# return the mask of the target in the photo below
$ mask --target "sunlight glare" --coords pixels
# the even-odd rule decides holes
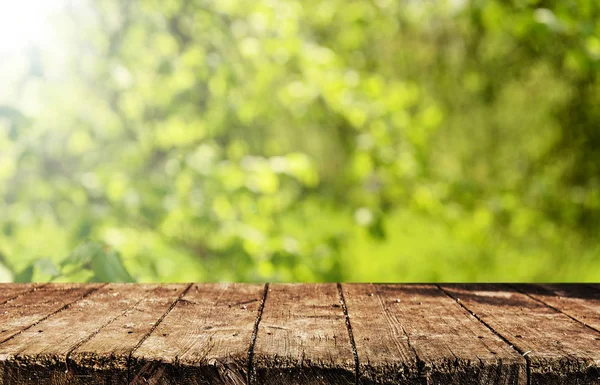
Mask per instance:
[[[64,6],[66,0],[18,0],[12,1],[8,0],[6,1],[0,1],[0,55],[14,54],[22,52],[33,46],[45,46],[49,44],[53,34],[52,21],[52,16]]]

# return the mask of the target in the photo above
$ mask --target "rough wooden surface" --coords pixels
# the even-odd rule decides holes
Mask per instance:
[[[135,384],[223,384],[246,384],[249,364],[247,360],[255,323],[264,292],[264,285],[224,284],[212,284],[210,285],[193,285],[177,303],[169,313],[132,355],[131,382]]]
[[[78,300],[98,289],[100,285],[92,285],[60,284],[46,286],[35,291],[29,291],[25,294],[17,297],[14,300],[6,302],[0,306],[0,342],[5,343],[15,336],[54,314],[59,312]],[[6,288],[11,289],[17,288],[20,285],[10,285]],[[3,343],[0,347],[0,353],[3,346]]]
[[[0,286],[0,385],[47,384],[164,384],[168,385],[227,384],[408,384],[412,385],[447,384],[600,384],[600,285],[463,285],[283,284],[261,285],[233,284],[5,284]]]
[[[254,351],[254,383],[270,384],[355,384],[355,363],[339,292],[335,284],[274,284],[269,287],[266,301],[259,326]]]
[[[73,384],[78,383],[90,385],[112,383],[127,383],[129,374],[129,367],[130,355],[137,347],[151,332],[160,318],[170,309],[189,286],[189,284],[170,284],[166,285],[139,285],[133,293],[127,286],[109,287],[122,296],[127,297],[132,305],[127,307],[113,318],[93,336],[84,342],[70,353],[68,365],[73,374],[71,377],[81,381],[70,380]]]
[[[28,382],[33,383],[45,382],[52,383],[94,383],[97,376],[91,377],[85,373],[79,375],[71,369],[70,355],[76,349],[99,333],[102,329],[134,307],[134,306],[152,293],[147,286],[135,286],[120,284],[112,284],[103,287],[86,297],[81,299],[59,313],[40,322],[0,345],[0,352],[5,360],[1,361],[4,367],[4,378],[10,383]],[[101,359],[101,353],[94,358]]]
[[[0,292],[0,305],[15,299],[20,296],[36,290],[44,285],[38,284],[23,284],[21,285],[9,285],[4,287]]]
[[[524,358],[436,287],[431,285],[343,285],[345,292],[357,349],[361,359],[360,374],[366,383],[416,384],[421,382],[452,384],[516,384],[526,382],[526,362]]]
[[[584,285],[571,285],[567,284],[559,285],[534,285],[530,284],[526,285],[512,285],[518,290],[565,314],[597,331],[600,331],[600,290],[590,290],[590,288]]]
[[[359,376],[362,382],[371,383],[422,384],[420,368],[421,363],[410,343],[403,324],[389,312],[390,300],[381,296],[382,287],[369,284],[351,285],[343,284],[342,288],[349,315],[350,326],[352,330],[359,361]],[[391,300],[396,303],[396,296]]]
[[[497,285],[454,285],[452,286],[442,286],[444,290],[496,333],[501,336],[527,359],[531,384],[600,384],[600,335],[583,324],[527,295],[507,286]],[[582,292],[588,293],[582,286]]]

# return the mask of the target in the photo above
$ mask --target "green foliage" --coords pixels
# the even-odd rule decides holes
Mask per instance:
[[[218,0],[149,1],[74,1],[55,17],[56,40],[25,52],[0,55],[0,280],[129,281],[256,281],[597,280],[600,275],[600,154],[600,79],[600,7],[596,1],[454,0],[443,1],[335,0]]]
[[[134,282],[134,280],[128,272],[124,265],[120,255],[117,251],[108,246],[93,242],[84,242],[75,248],[73,252],[61,261],[58,267],[50,258],[43,258],[37,259],[30,263],[14,277],[14,282],[46,281],[73,281],[82,280],[94,282]]]

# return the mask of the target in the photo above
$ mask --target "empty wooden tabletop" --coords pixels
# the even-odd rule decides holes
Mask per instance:
[[[0,384],[184,384],[489,384],[600,384],[600,285],[522,285],[340,284],[0,284]]]

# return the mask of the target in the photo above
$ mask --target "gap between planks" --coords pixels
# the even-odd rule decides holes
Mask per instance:
[[[516,291],[547,307],[551,308],[555,311],[564,315],[576,322],[592,330],[597,333],[600,333],[600,330],[576,318],[554,306],[520,289],[516,285],[507,284],[507,286]],[[588,286],[595,290],[597,290],[592,286]]]
[[[406,331],[404,327],[402,327],[402,331],[406,338],[407,344],[410,349],[414,355],[416,360],[417,366],[417,375],[421,378],[421,382],[425,385],[429,385],[428,381],[425,374],[425,364],[424,360],[420,358],[419,354],[412,343],[409,335]],[[375,294],[380,305],[383,313],[388,320],[388,324],[390,321],[389,319],[390,315],[384,304],[384,301],[380,293],[376,290],[374,290]]]
[[[345,322],[347,329],[354,359],[355,369],[355,381],[356,385],[359,385],[360,375],[360,363],[352,329],[350,318],[341,283],[337,283],[337,287],[340,301],[345,318]]]
[[[42,284],[37,284],[30,288],[31,289],[21,291],[10,297],[0,302],[0,306],[15,300],[16,299],[24,295],[31,293],[48,285],[49,284],[46,283]]]
[[[116,320],[129,312],[142,302],[145,299],[141,299],[130,307],[125,309],[119,314],[116,315],[99,327],[92,333],[85,338],[78,342],[69,350],[65,356],[65,362],[66,370],[68,373],[69,369],[68,362],[73,352],[99,334],[101,330],[102,330]],[[129,373],[129,366],[128,371]],[[128,380],[129,383],[129,377]]]
[[[259,306],[248,350],[248,369],[247,380],[248,384],[253,384],[257,381],[254,375],[254,350],[265,305],[268,298],[269,284],[266,283],[263,290],[261,302]],[[497,331],[457,298],[439,285],[435,285],[440,291],[453,300],[463,309],[498,337],[505,343],[521,355],[526,360],[527,380],[527,384],[531,384],[531,375],[530,371],[531,365],[530,361],[526,354],[508,339]],[[341,305],[344,313],[345,321],[354,358],[356,385],[360,382],[359,372],[360,368],[359,363],[359,358],[355,342],[351,323],[351,319],[344,296],[342,284],[337,283],[337,288]],[[154,331],[164,319],[174,308],[184,295],[192,288],[194,284],[190,283],[151,328],[134,347],[129,354],[127,373],[128,384],[131,380],[130,373],[130,364],[132,355]],[[39,319],[17,333],[0,342],[1,343],[8,341],[24,331],[28,330],[43,321],[69,308],[79,301],[105,286],[105,284],[90,289],[74,300],[70,302],[53,312]],[[600,331],[593,327],[567,314],[559,309],[512,286],[513,285],[507,285],[512,289],[531,298],[541,304],[559,313],[564,314],[573,320],[599,333]],[[18,294],[4,303],[34,291],[43,286],[39,286]],[[92,338],[96,334],[92,334],[86,341]],[[114,320],[110,320],[108,324]]]
[[[105,283],[98,286],[94,287],[89,290],[85,292],[80,296],[72,301],[67,303],[58,309],[48,314],[34,322],[28,326],[19,330],[19,331],[0,341],[0,344],[4,343],[12,339],[35,326],[42,322],[67,309],[79,301],[85,298],[91,294],[96,291],[109,284]],[[32,290],[21,294],[14,297],[13,300],[25,294],[29,294],[37,290],[34,289]],[[72,288],[68,290],[75,290]]]
[[[251,385],[256,384],[257,380],[254,371],[254,351],[261,321],[265,305],[268,299],[269,283],[266,283],[263,290],[261,301],[258,309],[248,350],[247,384]],[[355,372],[355,381],[356,385],[360,385],[360,362],[351,324],[351,317],[348,310],[341,283],[337,283],[336,285],[345,320],[345,324],[348,334],[354,360]],[[517,348],[506,338],[500,334],[453,296],[438,285],[435,285],[440,291],[455,301],[458,305],[479,322],[496,335],[505,343],[525,358],[527,365],[527,385],[530,385],[530,363],[525,354]],[[130,361],[133,354],[152,333],[194,284],[190,284],[180,295],[177,300],[173,302],[169,308],[161,317],[130,353],[128,365],[128,384],[131,380],[130,369]],[[421,374],[422,366],[424,365],[419,365],[419,374]],[[422,361],[417,357],[418,362],[422,364]]]
[[[136,344],[128,354],[127,365],[127,384],[131,383],[131,363],[132,357],[135,352],[152,334],[194,285],[192,282],[178,295],[176,300],[172,302],[168,308],[153,325],[150,329]],[[263,310],[267,299],[269,285],[267,282],[264,287],[260,304],[258,308],[248,352],[248,376],[246,380],[250,385],[255,379],[251,376],[253,372],[253,362],[254,348],[256,341]],[[1,341],[0,343],[6,342],[14,338],[24,332],[69,308],[90,295],[108,285],[109,284],[103,284],[86,291],[80,296],[56,310],[46,315],[25,327],[18,332]],[[71,353],[94,337],[104,328],[109,325],[122,315],[129,311],[143,300],[140,300],[130,308],[125,309],[122,313],[116,315],[101,326],[95,331],[84,339],[80,341],[67,352],[65,362],[67,371],[69,370],[68,365],[68,360]],[[41,285],[19,293],[7,299],[4,303],[8,302],[26,294],[33,292],[37,289],[47,285]]]
[[[127,363],[127,384],[131,383],[131,365],[132,357],[135,352],[162,322],[175,307],[182,298],[191,288],[195,284],[190,283],[179,295],[176,299],[154,324],[150,329],[141,339],[128,354]]]
[[[256,382],[254,371],[254,351],[259,329],[259,328],[268,294],[269,287],[269,283],[266,283],[264,287],[260,305],[257,311],[257,318],[256,318],[252,334],[248,351],[248,369],[246,382],[249,384]]]
[[[524,352],[512,343],[504,336],[498,332],[490,325],[481,319],[480,317],[457,298],[444,289],[440,285],[436,285],[438,289],[452,299],[459,305],[493,333],[497,336],[511,348],[518,352],[522,356],[525,358],[526,364],[527,385],[531,385],[531,364],[530,360],[527,356],[527,353]]]

